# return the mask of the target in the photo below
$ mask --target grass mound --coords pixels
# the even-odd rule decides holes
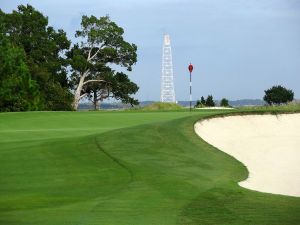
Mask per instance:
[[[175,103],[166,103],[160,102],[156,102],[154,103],[149,105],[142,108],[143,111],[152,111],[159,110],[168,111],[179,110],[183,109],[183,107]]]

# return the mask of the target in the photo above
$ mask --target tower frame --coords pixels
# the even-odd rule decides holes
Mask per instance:
[[[161,102],[165,102],[176,103],[175,97],[174,80],[173,72],[172,51],[170,37],[167,33],[164,36],[163,46],[162,59],[162,67],[161,88]]]

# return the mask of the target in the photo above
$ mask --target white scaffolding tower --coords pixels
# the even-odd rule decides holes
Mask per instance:
[[[163,49],[162,62],[162,69],[161,90],[161,102],[170,102],[174,103],[176,102],[175,98],[175,94],[173,76],[172,54],[171,47],[170,36],[168,35],[164,35]]]

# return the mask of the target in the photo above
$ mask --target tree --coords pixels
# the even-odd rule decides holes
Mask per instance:
[[[93,104],[95,110],[99,108],[101,102],[105,99],[111,97],[120,100],[124,103],[128,103],[132,105],[138,104],[138,101],[130,96],[131,94],[135,94],[139,88],[135,83],[131,82],[126,74],[112,71],[104,73],[102,73],[100,77],[94,79],[102,79],[107,82],[91,82],[85,87],[83,93],[87,93],[87,97]]]
[[[25,55],[24,61],[28,68],[31,75],[31,79],[35,80],[39,89],[41,103],[39,109],[40,110],[70,110],[73,97],[69,89],[66,66],[67,66],[67,61],[63,53],[70,47],[70,41],[66,38],[66,33],[62,30],[57,31],[52,27],[48,25],[48,18],[38,11],[34,9],[31,5],[20,5],[17,10],[5,15],[5,33],[7,37],[14,46],[17,46],[24,51]]]
[[[203,96],[201,96],[200,103],[202,106],[206,106],[206,102]]]
[[[215,101],[214,103],[213,96],[212,95],[208,95],[207,99],[206,100],[206,106],[211,107],[215,106]]]
[[[72,68],[72,79],[74,86],[75,92],[73,104],[74,109],[76,110],[80,100],[89,94],[85,90],[87,85],[98,83],[98,84],[103,83],[99,86],[99,90],[103,90],[109,86],[112,88],[112,80],[115,82],[121,82],[124,80],[115,78],[111,80],[106,80],[102,72],[110,69],[109,65],[115,64],[125,68],[130,72],[132,68],[132,65],[136,63],[137,59],[136,53],[137,49],[136,45],[126,42],[123,38],[124,30],[115,23],[111,21],[108,16],[97,18],[94,16],[82,16],[81,30],[76,32],[76,36],[82,40],[81,44],[74,45],[68,55]],[[128,94],[121,93],[123,85],[119,84],[114,84],[114,96],[119,96],[119,98],[126,100],[130,100]],[[125,76],[118,75],[120,78]],[[132,101],[132,103],[136,103],[136,101]],[[118,87],[120,87],[117,92]]]
[[[111,89],[107,82],[91,82],[84,87],[82,91],[82,94],[86,94],[87,99],[93,103],[94,109],[95,110],[99,109],[101,102],[105,99],[110,97],[111,93]],[[99,79],[99,80],[102,78],[98,77],[93,78],[96,80]],[[104,75],[105,73],[101,74]]]
[[[278,85],[279,86],[273,86],[272,88],[265,90],[265,95],[263,99],[270,105],[274,105],[273,104],[277,105],[281,104],[285,104],[289,102],[293,101],[294,97],[294,93],[293,91],[282,86]]]
[[[201,107],[205,107],[206,106],[206,102],[203,96],[201,96],[200,100],[197,100],[196,103],[195,107],[197,108]]]
[[[21,111],[34,110],[38,109],[40,101],[39,96],[38,86],[35,81],[31,79],[31,76],[28,68],[24,61],[25,56],[23,50],[17,47],[12,45],[9,41],[3,34],[3,32],[0,32],[0,111]],[[0,23],[1,25],[1,18]]]
[[[223,107],[229,107],[229,102],[226,98],[222,98],[224,99],[221,99],[220,106]]]

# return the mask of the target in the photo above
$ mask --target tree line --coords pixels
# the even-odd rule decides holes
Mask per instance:
[[[56,110],[76,110],[81,99],[85,98],[90,100],[96,109],[101,101],[111,97],[133,105],[138,104],[137,100],[132,97],[139,89],[137,85],[129,79],[127,74],[123,72],[118,72],[112,69],[112,65],[120,66],[131,72],[133,66],[137,61],[137,46],[124,40],[123,36],[124,30],[115,23],[107,16],[98,18],[94,16],[82,16],[81,28],[75,34],[78,42],[72,45],[65,32],[61,29],[56,30],[48,24],[48,18],[30,5],[21,5],[9,14],[0,10],[0,111]]]
[[[269,105],[279,105],[286,104],[293,101],[294,99],[294,92],[290,89],[288,89],[280,85],[276,85],[264,91],[265,93],[263,100]],[[196,101],[196,105],[195,106],[196,108],[207,107],[214,107],[216,104],[214,100],[212,95],[208,95],[206,99],[202,96],[200,99]],[[230,107],[228,99],[224,98],[222,98],[220,102],[220,106],[223,107]]]
[[[201,96],[200,100],[197,100],[196,103],[195,108],[209,107],[213,107],[217,105],[216,104],[214,100],[212,95],[208,95],[206,99],[202,96]],[[224,98],[222,98],[220,102],[220,106],[223,107],[230,107],[228,99]]]

